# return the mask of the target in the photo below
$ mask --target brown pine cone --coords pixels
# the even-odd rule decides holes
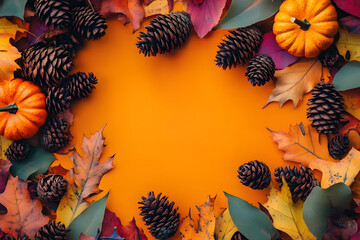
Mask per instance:
[[[55,28],[67,28],[70,23],[70,19],[71,15],[70,11],[69,2],[66,0],[36,0],[34,4],[36,15],[38,15],[41,21],[43,21],[47,26],[51,26]]]
[[[328,150],[330,155],[335,159],[341,159],[349,152],[350,148],[350,144],[349,139],[347,135],[343,136],[342,135],[338,135],[331,139],[331,140],[328,145]]]
[[[39,229],[35,236],[35,240],[62,240],[66,239],[66,235],[67,231],[64,224],[54,222],[49,220],[48,224],[45,225]]]
[[[255,160],[256,161],[251,161],[240,166],[238,170],[238,177],[241,181],[242,184],[249,187],[253,189],[263,189],[270,185],[271,179],[271,175],[270,171],[268,167],[265,163]]]
[[[5,153],[5,157],[6,156],[8,160],[13,161],[20,161],[26,158],[30,150],[30,146],[28,143],[20,141],[14,141],[8,148]]]
[[[72,11],[73,19],[72,21],[74,30],[80,35],[84,38],[88,40],[95,40],[99,39],[103,36],[105,35],[105,31],[107,28],[107,24],[105,19],[102,15],[97,12],[93,11],[90,7],[86,6],[83,6],[79,7],[75,7]]]
[[[247,68],[247,71],[245,72],[245,76],[247,76],[250,83],[254,86],[259,85],[257,86],[261,86],[263,85],[267,82],[274,77],[275,69],[275,64],[270,56],[263,54],[255,57],[251,59]]]
[[[60,88],[56,87],[49,88],[46,97],[46,111],[55,115],[66,110],[70,108],[71,100],[72,100],[70,95],[65,88],[61,87]]]
[[[67,121],[62,119],[56,118],[51,118],[43,127],[40,132],[39,139],[40,146],[42,147],[50,152],[54,153],[65,147],[69,142],[70,138],[69,133],[69,125]]]
[[[40,200],[45,203],[48,202],[53,202],[58,203],[66,192],[68,183],[61,175],[52,175],[52,174],[46,176],[40,180],[37,186],[37,193],[39,197]]]
[[[75,100],[87,97],[95,88],[95,84],[98,84],[97,79],[94,75],[93,73],[89,73],[88,77],[87,74],[83,72],[76,72],[78,73],[72,75],[67,79],[65,87],[72,97],[73,100]]]

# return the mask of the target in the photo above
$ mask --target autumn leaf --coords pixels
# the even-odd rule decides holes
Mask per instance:
[[[299,200],[295,203],[293,202],[289,188],[285,182],[279,192],[274,185],[271,185],[269,197],[267,202],[263,205],[269,212],[273,220],[274,227],[286,233],[294,240],[309,240],[316,239],[309,230],[305,223],[302,215],[302,211],[304,203],[303,201]]]
[[[11,145],[12,141],[7,139],[3,136],[0,136],[0,159],[7,159],[5,155],[5,153],[9,146]]]
[[[328,224],[326,230],[321,239],[322,240],[343,239],[350,239],[357,231],[357,225],[356,221],[348,217],[343,214],[344,215],[332,215],[328,220]]]
[[[168,14],[169,12],[169,5],[167,0],[154,0],[149,4],[145,6],[144,5],[145,17],[147,17],[159,14]]]
[[[347,28],[350,32],[356,34],[360,34],[360,18],[358,18],[354,16],[347,16],[340,19],[339,18],[339,23],[343,26]]]
[[[206,202],[197,208],[199,212],[198,217],[199,215],[198,224],[195,224],[194,220],[191,216],[191,211],[189,211],[189,215],[182,219],[180,227],[180,235],[182,240],[193,240],[197,239],[206,240],[215,240],[214,235],[215,228],[215,224],[214,203],[216,198],[212,198],[211,199],[209,195]]]
[[[80,156],[78,152],[74,151],[73,155],[69,158],[74,162],[74,166],[70,171],[70,176],[71,178],[69,182],[70,186],[65,195],[60,202],[57,211],[57,222],[61,222],[67,226],[82,212],[91,204],[87,200],[88,198],[101,192],[98,186],[103,175],[113,168],[112,162],[114,161],[112,156],[102,163],[98,163],[104,146],[104,139],[102,135],[103,128],[96,133],[92,135],[88,138],[84,137],[81,147],[83,151],[83,156]]]
[[[216,217],[215,230],[215,239],[220,240],[231,240],[232,237],[238,230],[233,222],[230,214],[229,209],[226,209],[217,219]]]
[[[10,174],[9,169],[11,165],[10,160],[0,159],[0,193],[2,193],[5,189],[8,179],[8,178]]]
[[[334,2],[337,6],[338,7],[346,12],[347,12],[360,18],[360,6],[358,0],[334,0]]]
[[[355,61],[360,61],[360,35],[358,34],[353,34],[346,30],[347,29],[339,28],[339,32],[340,36],[339,40],[336,43],[336,48],[337,46],[339,52],[346,60],[350,61],[357,60]]]
[[[265,107],[270,103],[276,101],[280,103],[280,107],[289,100],[293,101],[295,108],[298,103],[303,97],[303,95],[311,91],[316,84],[320,81],[322,74],[322,66],[319,60],[315,59],[311,59],[303,58],[294,64],[282,70],[278,70],[275,72],[275,76],[277,79],[275,89],[271,93],[267,102],[264,107]]]
[[[291,161],[299,163],[308,168],[310,162],[320,158],[326,160],[335,160],[329,155],[328,148],[328,141],[326,135],[319,134],[316,130],[309,125],[305,127],[301,122],[301,124],[293,126],[290,125],[288,133],[281,131],[277,132],[267,129],[270,131],[273,141],[278,144],[278,149],[284,152],[283,159],[285,161]]]
[[[169,11],[175,11],[173,12],[180,11],[185,11],[186,13],[187,9],[188,1],[186,0],[168,0],[169,6]]]
[[[11,235],[16,238],[18,234],[22,235],[25,234],[29,236],[34,236],[38,229],[44,225],[48,223],[48,218],[44,216],[41,212],[42,207],[40,202],[36,199],[31,199],[28,191],[27,190],[27,184],[26,182],[10,176],[5,190],[0,196],[0,203],[6,207],[7,213],[3,215],[0,215],[0,227],[2,231]]]
[[[310,162],[309,167],[312,169],[316,169],[322,171],[321,188],[327,188],[335,184],[340,182],[344,183],[349,186],[353,183],[355,178],[358,174],[360,170],[360,153],[357,149],[352,148],[346,157],[340,161],[336,162],[330,162],[326,160],[318,159]]]

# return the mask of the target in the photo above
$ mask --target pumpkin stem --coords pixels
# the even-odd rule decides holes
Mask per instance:
[[[303,31],[307,31],[309,28],[311,24],[305,19],[301,20],[298,19],[294,17],[292,17],[290,21],[297,24],[298,26],[299,24],[300,29],[305,30]]]
[[[9,104],[10,105],[4,107],[0,107],[0,112],[8,112],[14,114],[17,112],[18,108],[19,107],[15,104],[17,103],[13,103]]]

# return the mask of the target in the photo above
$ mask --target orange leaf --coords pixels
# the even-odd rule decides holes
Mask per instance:
[[[18,234],[22,235],[25,234],[30,237],[34,236],[38,229],[44,225],[48,223],[48,218],[41,213],[42,207],[38,199],[30,199],[30,195],[27,189],[27,183],[14,177],[10,176],[5,190],[0,196],[0,203],[4,205],[7,209],[7,213],[0,216],[0,227],[2,231],[11,235],[16,238]]]
[[[88,198],[101,192],[98,186],[103,175],[113,168],[112,162],[114,161],[112,156],[102,163],[98,163],[104,146],[104,139],[102,135],[103,128],[95,134],[90,136],[90,138],[83,137],[82,146],[83,154],[82,158],[76,150],[70,158],[73,162],[74,166],[70,171],[70,180],[69,182],[70,186],[65,195],[61,200],[57,210],[57,222],[61,222],[67,226],[83,211],[90,205]]]
[[[285,152],[283,160],[287,161],[291,161],[299,163],[308,168],[310,162],[317,159],[321,159],[334,161],[334,159],[329,155],[327,146],[328,142],[326,135],[320,135],[315,129],[310,126],[305,127],[302,123],[294,126],[290,126],[288,134],[282,131],[277,132],[269,130],[272,136],[273,141],[278,144],[278,149]]]
[[[148,5],[144,7],[145,13],[145,17],[147,17],[159,14],[168,14],[169,12],[169,8],[168,1],[166,0],[155,0]]]

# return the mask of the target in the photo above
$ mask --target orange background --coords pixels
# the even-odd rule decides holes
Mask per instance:
[[[237,177],[237,169],[241,164],[255,159],[265,162],[273,172],[274,168],[288,164],[281,160],[282,154],[272,141],[266,128],[287,131],[290,124],[306,123],[306,104],[309,93],[295,110],[291,101],[280,108],[278,103],[272,103],[264,109],[262,108],[274,86],[273,81],[262,87],[252,87],[244,75],[245,66],[225,71],[215,65],[215,57],[219,43],[227,30],[215,30],[202,40],[193,33],[187,44],[173,53],[149,58],[139,54],[136,43],[139,31],[132,34],[131,25],[123,26],[120,22],[110,21],[105,37],[98,41],[88,41],[85,48],[76,55],[74,71],[94,72],[100,82],[90,97],[75,104],[72,109],[75,117],[71,132],[74,137],[75,146],[79,149],[84,133],[87,137],[107,124],[104,131],[106,147],[102,157],[108,157],[116,153],[114,161],[115,168],[103,177],[100,187],[105,192],[110,191],[107,207],[116,213],[124,225],[134,217],[138,225],[144,229],[148,238],[152,239],[140,217],[137,202],[150,191],[161,192],[169,196],[170,201],[175,201],[180,210],[181,217],[185,217],[192,206],[192,213],[196,212],[194,206],[203,203],[208,195],[218,195],[218,205],[227,206],[222,190],[245,199],[257,206],[257,202],[265,202],[268,190],[256,191],[242,185]],[[71,168],[71,163],[66,156],[57,156],[66,167]],[[180,239],[179,233],[171,239]]]

